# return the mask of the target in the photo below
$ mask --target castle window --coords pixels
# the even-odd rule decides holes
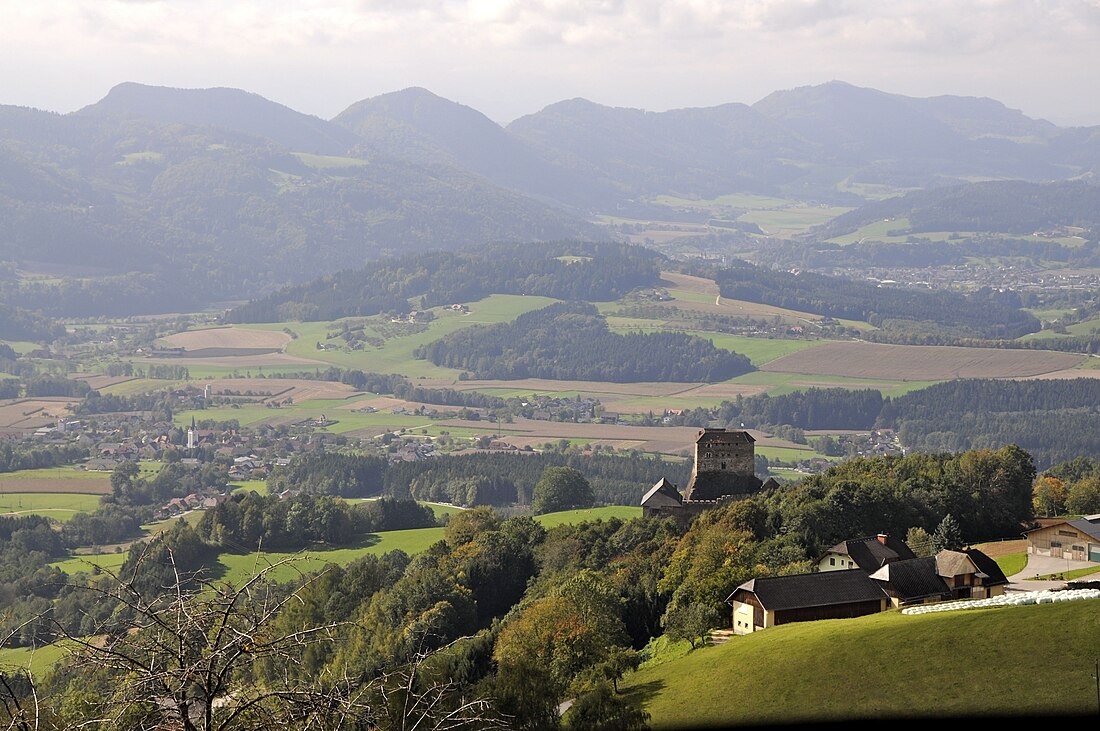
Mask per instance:
[[[830,558],[830,566],[835,566],[835,558]]]
[[[723,462],[721,464],[721,469],[724,470],[726,469],[726,464],[727,463]]]

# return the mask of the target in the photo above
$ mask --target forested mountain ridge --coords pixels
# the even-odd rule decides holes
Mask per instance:
[[[1022,181],[992,181],[914,191],[898,197],[870,203],[835,218],[814,230],[811,235],[824,240],[856,231],[863,225],[888,219],[904,218],[909,223],[899,222],[899,230],[905,233],[956,231],[964,232],[975,231],[1025,235],[1066,226],[1086,228],[1100,227],[1100,185],[1077,180],[1041,184]]]
[[[625,245],[564,242],[535,247],[499,244],[461,252],[434,252],[380,260],[362,269],[343,271],[305,284],[283,289],[232,310],[225,316],[228,322],[275,322],[289,319],[327,320],[409,310],[411,298],[418,298],[417,307],[424,308],[477,300],[492,294],[536,295],[571,300],[611,301],[638,287],[657,285],[660,281],[659,264],[664,258],[645,248]]]
[[[131,275],[117,281],[68,280],[60,285],[5,286],[3,299],[52,314],[113,315],[198,308],[211,301],[255,293],[357,265],[387,253],[456,248],[497,240],[528,241],[601,237],[599,230],[565,213],[456,169],[428,171],[398,160],[317,157],[294,152],[243,132],[128,116],[89,114],[60,115],[9,107],[0,109],[0,216],[7,234],[0,243],[0,259],[35,266],[85,267],[101,277]]]

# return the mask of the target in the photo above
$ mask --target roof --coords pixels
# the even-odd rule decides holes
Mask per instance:
[[[885,543],[880,542],[877,535],[843,541],[830,548],[827,553],[836,553],[849,556],[862,570],[871,573],[890,562],[901,560],[913,559],[917,557],[904,541],[891,536],[884,536]]]
[[[986,554],[979,550],[970,548],[964,551],[975,565],[980,572],[988,576],[982,583],[987,586],[1007,584],[1009,581],[998,564]]]
[[[945,581],[937,572],[936,557],[927,557],[895,561],[887,564],[870,575],[871,580],[887,583],[903,603],[935,596],[949,596],[951,592]]]
[[[644,495],[641,501],[641,505],[647,507],[678,506],[682,505],[682,498],[675,485],[669,482],[666,478],[662,478]]]
[[[1100,541],[1100,516],[1089,516],[1068,521],[1068,524],[1080,531],[1093,538]]]
[[[943,577],[956,576],[975,573],[980,570],[967,554],[962,552],[949,550],[942,550],[935,555],[937,573]]]
[[[730,430],[723,428],[704,428],[698,432],[696,443],[734,443],[743,444],[754,443],[755,439],[746,431],[740,430]]]
[[[754,594],[766,610],[773,611],[847,604],[881,600],[886,597],[879,585],[861,571],[835,571],[785,576],[755,578],[738,587],[726,601],[730,604],[741,591]]]

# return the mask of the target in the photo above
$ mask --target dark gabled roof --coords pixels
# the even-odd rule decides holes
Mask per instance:
[[[704,428],[698,432],[697,440],[697,444],[716,442],[733,443],[754,443],[755,439],[746,431],[740,430],[729,430],[722,428]]]
[[[893,561],[914,559],[916,556],[904,541],[890,536],[885,536],[885,544],[879,541],[877,536],[870,536],[841,542],[829,549],[827,553],[838,553],[842,555],[847,555],[864,571],[871,574],[884,565]]]
[[[831,571],[798,575],[756,578],[738,587],[726,601],[731,604],[740,592],[753,593],[767,611],[775,611],[846,604],[880,600],[885,598],[883,590],[862,571]]]
[[[935,557],[926,557],[891,562],[871,574],[871,579],[887,583],[903,603],[935,596],[949,596],[951,592],[945,581],[937,572],[937,565]]]
[[[991,558],[980,550],[971,548],[963,551],[968,555],[980,572],[986,574],[988,578],[983,581],[984,586],[990,586],[1001,585],[1009,583],[1007,578],[998,564]]]
[[[682,497],[676,487],[670,482],[666,478],[662,478],[644,495],[641,501],[641,506],[655,507],[665,507],[678,506],[682,505]]]
[[[1081,518],[1068,521],[1068,524],[1080,531],[1093,538],[1100,541],[1100,517],[1096,516],[1088,516],[1090,517]]]

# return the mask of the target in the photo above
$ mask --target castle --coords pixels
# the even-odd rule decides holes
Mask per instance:
[[[755,439],[746,431],[717,428],[706,428],[699,431],[696,439],[693,471],[683,496],[674,484],[663,478],[646,493],[641,502],[644,517],[672,517],[688,521],[706,509],[749,497],[767,486],[776,484],[772,478],[765,484],[755,475]]]

